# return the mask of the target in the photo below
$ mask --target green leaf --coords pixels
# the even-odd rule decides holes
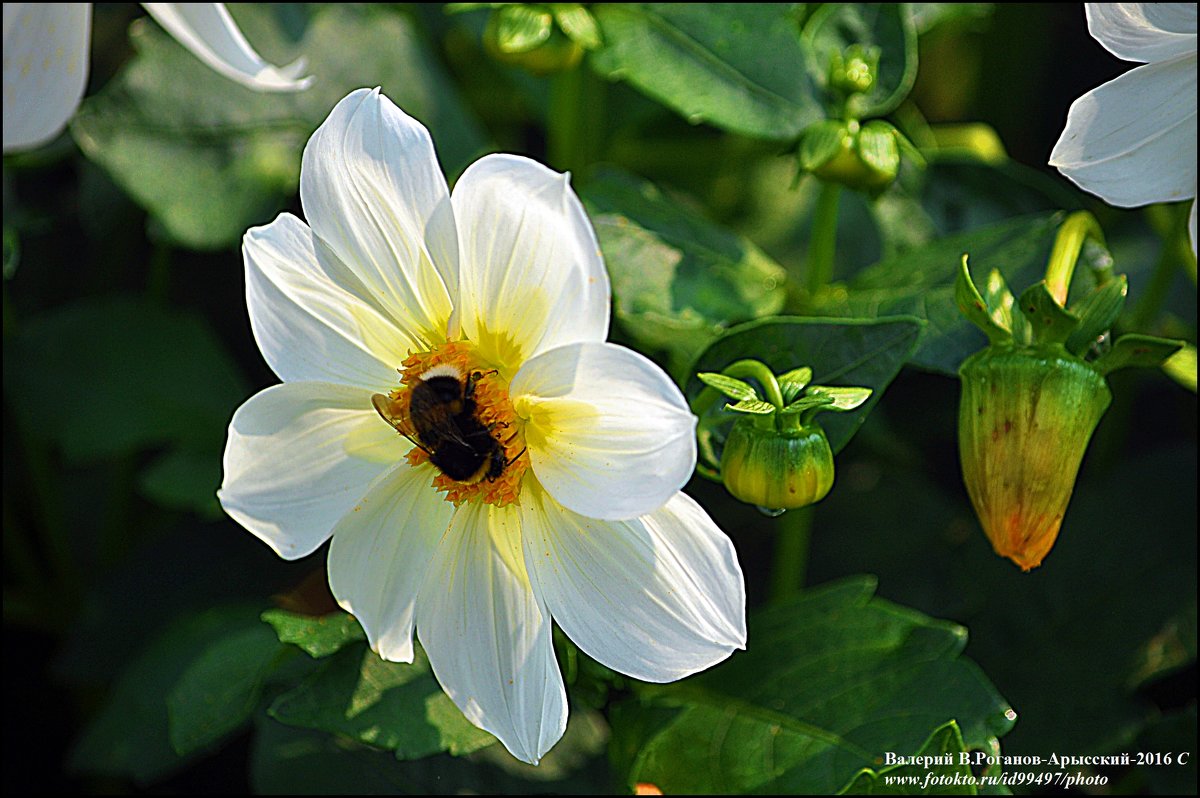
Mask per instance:
[[[599,28],[594,17],[583,5],[559,3],[552,6],[555,21],[566,35],[573,41],[585,49],[592,50],[596,49],[603,44]]]
[[[785,403],[791,402],[812,381],[812,369],[804,366],[777,376],[777,380]]]
[[[1147,668],[1149,650],[1170,651],[1186,641],[1171,630],[1188,633],[1186,610],[1196,602],[1196,506],[1190,490],[1196,479],[1196,451],[1189,443],[1126,458],[1118,467],[1105,467],[1087,457],[1055,546],[1041,568],[1025,574],[994,554],[963,491],[937,477],[935,468],[912,449],[897,450],[907,468],[889,469],[878,456],[865,456],[843,466],[876,476],[857,485],[845,481],[821,503],[820,530],[859,530],[858,535],[814,534],[810,563],[822,563],[825,574],[856,567],[872,570],[896,600],[964,621],[972,633],[967,651],[1020,713],[1020,720],[1004,741],[1005,755],[1046,757],[1046,751],[1130,752],[1133,732],[1161,712],[1137,687],[1148,674],[1163,672]],[[953,445],[954,409],[909,432],[939,450]],[[887,416],[874,414],[864,435],[888,435]],[[904,536],[880,519],[904,517]],[[1162,440],[1160,431],[1146,420],[1142,424],[1153,440]],[[938,427],[948,428],[944,440],[938,437]]]
[[[613,282],[614,314],[622,328],[640,345],[650,350],[665,350],[670,357],[672,371],[677,374],[727,325],[780,312],[786,293],[786,272],[747,239],[726,230],[664,195],[652,184],[610,169],[589,182],[583,193]]]
[[[958,310],[955,292],[963,253],[968,251],[973,262],[1001,266],[1009,285],[1031,284],[1041,277],[1061,217],[1057,214],[1004,221],[995,225],[943,238],[886,259],[860,273],[841,290],[827,292],[816,298],[815,312],[829,315],[860,318],[901,314],[917,316],[929,322],[911,363],[925,369],[954,375],[962,361],[983,346],[986,340]]]
[[[273,627],[280,642],[296,645],[313,658],[323,658],[333,654],[351,643],[365,639],[365,634],[357,619],[343,611],[317,617],[304,615],[280,609],[271,609],[262,614],[261,619]]]
[[[258,723],[251,750],[250,777],[254,793],[291,795],[394,794],[524,795],[529,794],[604,794],[611,791],[611,780],[602,757],[606,729],[602,718],[593,710],[572,705],[564,735],[535,767],[516,761],[501,745],[490,746],[469,757],[456,757],[445,754],[427,756],[413,761],[401,761],[388,752],[321,731],[287,726],[264,716]]]
[[[1006,315],[1004,305],[994,308],[980,295],[971,278],[968,265],[968,255],[964,254],[961,259],[959,270],[955,285],[955,301],[960,313],[987,335],[991,343],[999,344],[1012,340],[1011,330],[1001,325],[997,317],[1001,319]],[[995,294],[993,281],[989,279],[989,293]]]
[[[968,764],[960,764],[960,758],[967,750],[957,725],[953,720],[934,731],[930,738],[915,756],[930,762],[930,764],[898,764],[878,770],[865,768],[847,785],[837,794],[870,795],[927,794],[978,794],[973,784],[973,775]],[[948,779],[947,785],[931,784],[930,779]]]
[[[1117,339],[1109,351],[1091,364],[1103,375],[1119,369],[1130,367],[1159,367],[1186,345],[1184,341],[1165,339],[1147,335],[1129,334]]]
[[[1019,300],[1020,310],[1030,325],[1034,342],[1045,344],[1064,344],[1080,325],[1080,319],[1057,302],[1047,287],[1044,280],[1031,286],[1022,293]]]
[[[260,626],[234,632],[213,643],[189,665],[167,697],[170,740],[176,752],[184,755],[210,747],[246,723],[257,705],[266,679],[278,663],[278,656],[284,650],[270,630]]]
[[[824,409],[833,411],[844,412],[856,409],[868,400],[872,394],[872,390],[867,388],[852,387],[819,386],[815,385],[808,388],[808,395],[829,399],[832,403]]]
[[[735,412],[759,415],[770,415],[775,413],[779,409],[769,402],[753,399],[746,399],[731,405],[726,405],[726,409]]]
[[[548,40],[552,31],[552,16],[548,10],[517,3],[500,6],[495,12],[497,19],[497,44],[502,51],[513,53],[525,52],[534,49]]]
[[[790,4],[748,3],[716,3],[694,4],[650,3],[642,4],[597,4],[592,7],[606,45],[594,53],[591,63],[602,76],[624,80],[694,123],[705,122],[730,131],[773,140],[793,140],[805,127],[825,117],[804,69],[804,56],[795,19],[796,7]]]
[[[216,608],[180,619],[140,652],[128,665],[109,690],[102,708],[87,726],[68,759],[71,770],[131,778],[142,785],[158,780],[183,766],[190,758],[179,754],[172,748],[168,714],[168,699],[189,669],[216,644],[248,630],[261,627],[256,606]]]
[[[1066,349],[1075,354],[1082,354],[1096,342],[1102,334],[1111,329],[1123,309],[1128,288],[1128,282],[1126,276],[1122,274],[1097,287],[1071,307],[1071,311],[1080,321],[1079,327],[1073,331],[1066,341]]]
[[[412,665],[387,662],[361,644],[341,650],[325,660],[323,666],[297,687],[276,699],[269,709],[270,716],[283,723],[337,733],[377,747],[393,750],[399,759],[413,759],[444,751],[457,755],[470,752],[494,743],[496,738],[472,725],[452,703],[435,680],[424,652],[418,653]]]
[[[922,326],[918,320],[908,317],[871,320],[843,320],[779,317],[751,322],[732,328],[702,352],[689,371],[719,371],[738,359],[751,357],[761,360],[776,374],[791,371],[803,364],[812,370],[813,379],[822,383],[846,383],[873,389],[871,398],[854,412],[831,417],[822,424],[834,453],[840,451],[854,434],[883,392],[916,347]],[[727,430],[720,417],[712,418],[706,413],[698,433],[715,446],[717,456]],[[687,383],[687,395],[694,398],[703,386],[698,379]]]
[[[1162,364],[1162,368],[1165,373],[1181,385],[1194,393],[1197,391],[1197,348],[1191,344],[1186,344],[1179,351],[1172,355]]]
[[[917,74],[917,35],[909,11],[900,4],[866,4],[832,3],[821,6],[805,24],[803,33],[809,75],[817,86],[826,88],[831,59],[853,45],[880,48],[880,58],[875,84],[865,96],[858,118],[883,116],[895,108],[909,94]]]
[[[155,460],[143,470],[138,480],[138,486],[141,493],[152,501],[166,508],[196,512],[206,519],[221,518],[222,512],[215,495],[221,481],[221,461],[217,451],[197,452],[180,449],[170,451]]]
[[[338,101],[356,88],[378,85],[396,104],[431,128],[442,162],[453,174],[483,147],[482,131],[457,99],[450,82],[408,19],[391,9],[338,6],[314,7],[300,16],[295,8],[281,5],[230,5],[230,12],[260,54],[273,63],[289,63],[302,54],[315,81],[310,89],[295,93],[259,93],[228,80],[206,66],[147,18],[135,21],[129,33],[136,55],[100,92],[86,99],[71,126],[82,152],[98,164],[149,213],[171,239],[193,248],[219,248],[237,244],[248,227],[269,222],[297,190],[301,155],[305,142]]]
[[[31,431],[58,444],[69,459],[89,462],[153,445],[172,444],[219,460],[230,412],[249,393],[234,364],[202,317],[126,298],[82,300],[28,321],[15,336],[5,341],[4,376],[6,394]]]
[[[741,400],[755,400],[759,399],[757,392],[751,385],[741,380],[719,373],[705,372],[696,375],[702,382],[729,397]]]
[[[769,607],[750,618],[751,648],[703,674],[676,685],[640,688],[642,703],[677,710],[673,717],[646,734],[627,781],[653,783],[666,793],[735,793],[832,794],[852,780],[856,773],[881,761],[885,752],[914,756],[936,730],[952,719],[958,723],[966,747],[989,749],[1013,726],[1016,715],[975,664],[960,655],[966,643],[966,629],[874,597],[875,581],[869,577],[852,577]]]

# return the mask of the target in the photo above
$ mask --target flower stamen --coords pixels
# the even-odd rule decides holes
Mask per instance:
[[[377,410],[396,430],[417,444],[406,456],[411,466],[429,462],[439,469],[432,486],[445,493],[445,499],[457,505],[470,501],[505,506],[518,501],[521,481],[529,463],[524,436],[524,423],[514,411],[508,395],[508,384],[499,371],[483,361],[469,341],[452,341],[425,352],[413,353],[402,362],[400,385],[388,394],[373,397]]]

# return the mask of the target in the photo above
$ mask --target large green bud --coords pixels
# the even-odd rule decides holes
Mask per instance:
[[[1075,214],[1060,228],[1045,279],[1014,298],[998,270],[990,272],[982,295],[972,281],[964,255],[956,284],[956,300],[960,311],[989,337],[990,345],[965,360],[959,370],[961,386],[958,433],[963,478],[974,509],[996,553],[1010,559],[1026,572],[1040,565],[1056,541],[1090,439],[1112,398],[1104,375],[1128,365],[1158,365],[1181,347],[1183,343],[1137,335],[1124,335],[1101,354],[1100,347],[1123,307],[1127,286],[1124,275],[1113,275],[1107,265],[1097,270],[1094,289],[1066,309],[1068,285],[1085,236],[1100,237],[1094,221],[1088,214]]]
[[[809,385],[813,371],[806,366],[775,376],[761,361],[740,360],[727,367],[724,373],[702,373],[697,376],[712,390],[737,400],[725,408],[740,415],[726,437],[720,459],[720,478],[732,496],[772,513],[808,506],[823,499],[832,487],[834,479],[833,453],[824,431],[813,419],[822,411],[850,411],[862,405],[872,394],[868,388]],[[763,388],[763,396],[751,385],[733,375],[753,377]]]
[[[824,499],[834,482],[834,464],[832,451],[822,427],[813,425],[788,432],[776,430],[773,424],[764,429],[753,418],[742,418],[735,423],[726,439],[721,457],[721,476],[726,489],[739,500],[766,508],[783,510],[800,508]]]
[[[1023,350],[988,347],[967,359],[959,369],[962,389],[959,416],[959,446],[964,480],[975,511],[996,553],[1011,560],[1026,571],[1039,565],[1056,541],[1083,457],[1094,430],[1112,399],[1104,378],[1093,368],[1060,347]]]

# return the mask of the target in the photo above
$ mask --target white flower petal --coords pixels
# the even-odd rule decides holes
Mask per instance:
[[[1194,254],[1197,252],[1197,210],[1196,203],[1194,200],[1189,215],[1189,235]]]
[[[301,171],[301,198],[308,224],[348,268],[360,286],[350,290],[387,313],[409,339],[433,345],[445,340],[458,280],[457,236],[447,186],[427,130],[376,90],[359,89],[341,100],[305,146]]]
[[[296,559],[312,553],[328,538],[336,523],[362,498],[373,479],[402,461],[411,445],[381,419],[371,405],[369,390],[327,383],[301,382],[273,385],[250,398],[233,414],[223,461],[224,479],[217,496],[226,512],[286,559]]]
[[[1076,184],[1117,207],[1134,207],[1155,202],[1179,201],[1194,196],[1196,183],[1196,140],[1197,57],[1193,54],[1165,62],[1138,67],[1078,98],[1071,106],[1066,127],[1051,154],[1050,163]]]
[[[522,504],[526,561],[535,589],[563,631],[587,654],[608,667],[643,681],[669,682],[710,667],[746,644],[744,579],[732,543],[698,504],[680,492],[662,508],[641,518],[618,522],[589,519],[558,506],[545,492],[534,489]]]
[[[270,367],[283,381],[317,381],[341,383],[382,391],[397,381],[396,369],[415,345],[382,315],[336,282],[337,276],[345,271],[334,255],[301,220],[285,212],[269,225],[249,229],[243,240],[248,311],[256,341]]]
[[[1195,3],[1088,3],[1085,10],[1089,33],[1110,53],[1124,60],[1146,63],[1164,61],[1196,50],[1197,12]]]
[[[509,385],[516,412],[526,420],[525,437],[533,471],[546,490],[563,506],[592,518],[620,519],[641,516],[663,505],[689,480],[696,463],[695,419],[679,389],[658,366],[634,351],[609,343],[582,343],[556,348],[527,361]]]
[[[417,632],[440,685],[471,722],[496,736],[515,757],[533,764],[563,735],[567,714],[565,690],[552,648],[550,616],[532,592],[522,563],[505,550],[520,536],[518,512],[514,507],[498,508],[490,505],[468,504],[460,508],[433,558],[417,604]]]
[[[220,74],[252,89],[263,91],[299,91],[308,88],[312,82],[312,77],[298,77],[306,69],[303,58],[281,68],[267,63],[249,44],[222,3],[144,3],[143,7],[161,26],[205,64]]]
[[[412,468],[401,466],[381,476],[361,500],[334,528],[328,559],[329,586],[341,606],[360,620],[373,649],[388,661],[413,662],[412,634],[415,623],[415,604],[430,561],[453,516],[455,507],[430,486],[437,470],[426,464]]]
[[[489,155],[472,164],[456,183],[452,199],[460,236],[462,300],[461,319],[463,331],[493,363],[516,370],[523,361],[553,347],[580,341],[602,341],[607,337],[610,293],[608,278],[592,227],[569,183],[569,175],[560,174],[524,157],[512,155]]]
[[[3,151],[7,152],[36,147],[53,139],[61,132],[78,107],[85,89],[88,75],[91,22],[91,3],[3,3]]]

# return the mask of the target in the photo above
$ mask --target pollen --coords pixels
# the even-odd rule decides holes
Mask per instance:
[[[508,392],[508,382],[494,366],[480,357],[475,347],[468,341],[451,341],[429,351],[410,354],[400,367],[400,385],[387,396],[393,410],[397,429],[415,442],[419,440],[411,413],[413,390],[430,374],[456,374],[471,385],[470,399],[474,402],[473,416],[494,440],[504,463],[498,474],[489,469],[489,461],[485,460],[479,474],[467,480],[455,479],[439,470],[431,485],[443,493],[446,500],[458,505],[468,501],[502,506],[518,503],[522,479],[530,464],[524,437],[524,422],[514,411]],[[437,449],[430,450],[430,441],[422,441],[422,445],[414,446],[407,455],[407,461],[414,466],[431,462],[437,458]]]

